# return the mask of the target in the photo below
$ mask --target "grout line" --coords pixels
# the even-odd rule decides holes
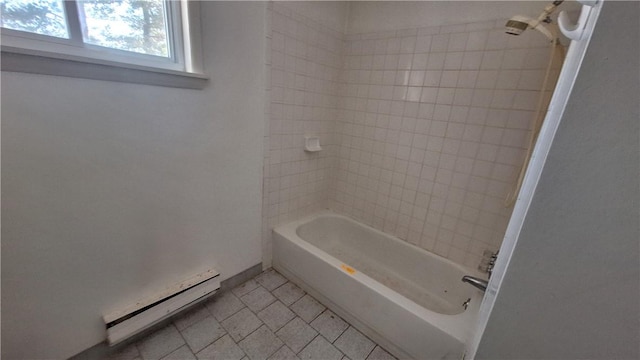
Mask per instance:
[[[315,336],[300,349],[296,354],[296,355],[300,354],[303,350],[307,348],[307,346],[311,343],[319,336],[322,336],[319,333]]]
[[[142,353],[139,348],[137,343],[135,344],[134,345],[137,351],[140,358],[144,360],[145,360],[143,355],[142,354]]]
[[[230,315],[221,320],[218,320],[214,315],[214,319],[220,323],[221,323],[239,312],[246,308],[248,308],[245,304],[241,302],[243,306],[239,309]]]
[[[173,319],[167,327],[171,326],[178,332],[184,343],[185,344],[183,344],[172,350],[166,354],[162,355],[161,359],[169,355],[184,345],[188,345],[182,334],[177,328],[173,322]],[[163,329],[159,329],[159,330],[163,330],[164,328]],[[190,347],[189,350],[191,350]],[[141,356],[142,358],[142,353]]]
[[[346,322],[349,326],[346,327],[336,338],[332,343],[332,344],[336,342],[346,331],[351,325],[352,324],[350,324],[344,320],[342,320]]]
[[[375,348],[379,346],[378,344],[372,341],[375,345],[374,346],[364,358],[366,359],[372,354],[375,349]],[[368,337],[367,338],[368,340]]]
[[[184,343],[193,355],[195,356],[196,353],[195,353],[186,340],[186,339],[182,333],[182,331],[178,330],[176,326],[176,329],[180,335],[184,342]],[[207,347],[210,344],[207,344],[203,349]],[[190,326],[184,329],[185,330],[192,326]],[[204,320],[203,318],[201,321]],[[226,328],[225,331],[226,333]],[[174,325],[175,327],[175,324]]]
[[[258,330],[262,327],[264,326],[270,331],[271,331],[265,323],[260,320],[262,324],[248,334],[240,340],[236,342],[232,337],[232,339],[238,346],[240,342],[243,341],[249,337]]]
[[[191,325],[183,330],[183,331],[205,320],[209,317],[210,317],[215,321],[217,322],[220,327],[224,330],[224,334],[216,338],[210,342],[208,343],[197,352],[199,352],[203,350],[218,340],[226,335],[230,336],[226,328],[224,328],[220,322],[211,314],[210,315]],[[182,337],[185,342],[185,344],[194,356],[198,353],[194,351],[186,340],[181,330],[178,330],[178,331]]]
[[[197,358],[196,354],[191,348],[183,337],[183,340],[185,340],[185,344],[183,346],[187,346],[185,347],[190,351],[193,356]],[[163,358],[167,356],[172,354],[174,352],[180,349],[182,346],[179,347],[163,357]],[[203,349],[210,345],[209,343],[207,346],[203,347]]]
[[[322,311],[317,315],[310,321],[307,323],[310,327],[311,322],[315,321],[322,313],[328,309],[327,307],[322,304],[317,300],[315,298],[311,297],[313,299],[318,303],[324,307],[325,309]],[[304,322],[304,319],[303,320]]]
[[[213,317],[213,316],[206,306],[203,303],[192,309],[188,310],[189,311],[193,311],[197,309],[197,307],[200,307],[205,309],[208,315],[207,314],[204,318],[200,319],[184,328],[183,330],[178,329],[177,325],[174,320],[183,317],[179,315],[173,318],[172,318],[171,322],[176,328],[179,332],[181,332],[203,321],[208,317]],[[186,316],[187,312],[186,311],[185,314],[181,314]],[[214,320],[216,320],[214,316]]]
[[[287,281],[274,289],[269,292],[271,292],[273,296],[277,298],[273,293],[273,292],[290,282],[289,280],[285,278]],[[282,276],[281,273],[280,275]]]
[[[267,360],[271,359],[274,354],[278,352],[283,348],[287,346],[285,342],[280,339],[283,343],[283,345],[271,354],[269,356],[267,359]]]
[[[242,307],[237,310],[223,319],[219,320],[216,318],[214,314],[210,311],[215,320],[219,322],[220,324],[224,321],[236,314],[245,308],[249,308],[240,300],[240,298],[234,294],[230,292],[229,293],[237,299],[242,305]]]

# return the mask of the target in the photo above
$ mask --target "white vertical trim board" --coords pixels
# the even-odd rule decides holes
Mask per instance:
[[[519,194],[500,249],[500,255],[497,260],[484,297],[479,312],[476,328],[470,341],[467,345],[465,359],[474,359],[481,339],[494,306],[512,255],[516,245],[530,205],[561,119],[575,82],[599,15],[603,0],[601,0],[592,9],[583,34],[580,41],[572,41],[565,60],[542,127],[537,141]]]

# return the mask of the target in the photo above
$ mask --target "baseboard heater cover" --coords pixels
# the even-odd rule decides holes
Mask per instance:
[[[107,332],[107,338],[109,345],[115,345],[136,334],[171,316],[197,301],[214,294],[220,289],[220,277],[218,272],[213,269],[209,269],[184,281],[166,288],[165,290],[153,296],[141,300],[126,308],[103,316]]]

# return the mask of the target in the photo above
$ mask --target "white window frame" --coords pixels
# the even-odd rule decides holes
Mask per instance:
[[[139,53],[104,47],[84,42],[78,14],[77,0],[64,0],[64,7],[69,39],[4,28],[0,28],[2,39],[2,70],[65,76],[178,87],[203,88],[208,78],[203,73],[200,36],[199,2],[183,0],[165,0],[169,56],[165,57]]]

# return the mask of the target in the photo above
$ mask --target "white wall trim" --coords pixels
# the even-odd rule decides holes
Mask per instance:
[[[207,84],[208,77],[204,74],[179,71],[91,58],[73,55],[62,54],[7,46],[2,46],[2,55],[1,70],[6,71],[70,77],[110,81],[182,88],[201,89]]]

